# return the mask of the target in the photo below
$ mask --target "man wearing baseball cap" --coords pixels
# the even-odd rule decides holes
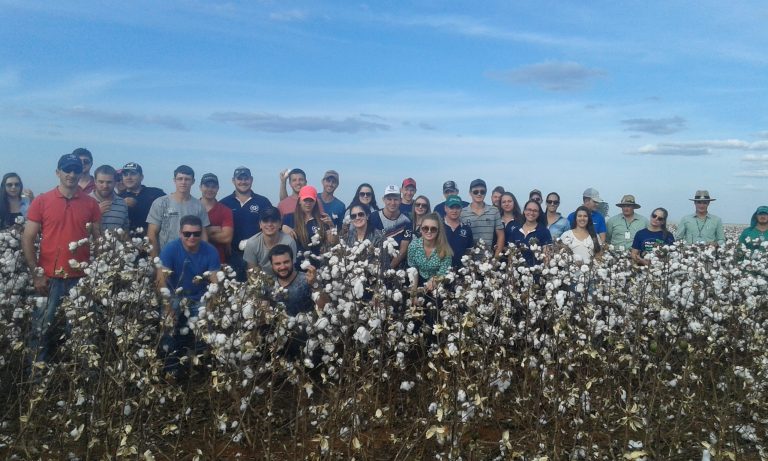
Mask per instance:
[[[233,236],[233,213],[229,208],[218,201],[216,197],[219,190],[219,181],[217,176],[212,173],[207,173],[202,176],[200,183],[201,196],[200,200],[208,214],[210,225],[206,230],[208,234],[209,243],[213,244],[219,254],[220,262],[225,263],[229,255]]]
[[[689,243],[715,243],[721,245],[725,243],[724,232],[722,221],[719,217],[708,213],[709,204],[717,199],[712,198],[707,190],[697,190],[692,200],[695,205],[695,214],[684,216],[679,223],[675,238],[679,240],[683,240]]]
[[[600,196],[598,191],[593,188],[588,188],[582,193],[583,205],[592,212],[592,219],[595,230],[601,242],[605,242],[606,238],[607,228],[605,218],[598,210],[603,201]],[[574,227],[575,217],[575,211],[568,215],[568,220],[572,228]]]
[[[416,181],[410,177],[403,180],[401,190],[401,198],[400,211],[407,216],[411,216],[413,208],[413,202],[415,194],[417,190]]]
[[[235,189],[233,193],[224,198],[219,202],[231,209],[233,216],[234,226],[229,259],[229,264],[236,271],[238,281],[246,281],[246,264],[243,258],[243,251],[240,247],[241,243],[260,232],[261,211],[273,207],[269,199],[252,191],[253,179],[250,169],[244,166],[239,166],[233,171],[232,183]]]
[[[454,195],[458,196],[459,192],[458,188],[456,184],[452,179],[443,183],[442,189],[443,191],[443,195],[446,200],[449,196]],[[444,219],[446,215],[445,205],[445,201],[435,205],[433,209],[438,214]],[[468,206],[469,204],[468,202],[461,200],[462,208]]]
[[[499,210],[495,206],[486,204],[484,201],[487,193],[487,187],[485,181],[481,179],[476,179],[471,182],[469,189],[472,201],[469,206],[462,209],[461,216],[461,221],[469,225],[472,230],[475,245],[482,241],[487,248],[491,248],[495,235],[496,241],[494,252],[495,256],[499,256],[505,245],[504,228]]]
[[[337,171],[333,170],[327,170],[323,176],[322,183],[322,192],[319,197],[321,209],[330,216],[336,229],[340,231],[346,208],[345,204],[333,195],[339,184],[339,175]]]
[[[84,274],[80,268],[70,266],[70,260],[87,263],[90,258],[89,244],[71,244],[90,237],[99,238],[101,213],[97,201],[84,192],[78,184],[84,165],[77,155],[67,154],[59,159],[56,171],[59,183],[54,189],[35,198],[29,207],[22,240],[24,257],[33,279],[34,288],[39,295],[49,297],[46,304],[37,304],[32,313],[32,323],[28,345],[33,355],[32,360],[45,361],[54,337],[49,330],[61,300]],[[39,257],[34,245],[40,235]]]
[[[615,205],[621,209],[623,213],[610,217],[606,223],[607,231],[607,243],[617,249],[628,251],[631,250],[635,235],[638,231],[647,227],[649,223],[647,218],[635,212],[635,210],[641,207],[636,201],[634,195],[624,195],[621,201]]]
[[[118,194],[125,202],[128,207],[130,226],[130,230],[138,237],[144,237],[148,228],[147,217],[152,204],[159,197],[166,195],[161,188],[143,186],[143,171],[141,165],[135,162],[129,162],[124,165],[121,171],[123,184],[126,188]]]
[[[461,258],[473,247],[474,243],[473,235],[470,226],[463,224],[460,219],[461,213],[464,207],[463,202],[458,195],[448,195],[442,207],[444,214],[444,227],[446,234],[446,238],[453,252],[452,263],[452,267],[455,269],[462,266]]]
[[[388,252],[383,252],[383,266],[386,268],[398,269],[407,256],[407,250],[412,238],[412,224],[410,218],[400,210],[401,198],[401,192],[399,187],[395,185],[390,185],[385,188],[383,196],[384,204],[384,208],[375,212],[370,215],[369,220],[370,225],[377,229],[382,230],[385,238],[393,237],[399,246],[399,251],[398,256],[392,259],[388,268],[386,263],[389,256]]]

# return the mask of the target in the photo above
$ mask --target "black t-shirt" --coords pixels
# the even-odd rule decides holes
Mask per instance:
[[[153,202],[158,198],[167,194],[161,189],[153,187],[142,186],[138,193],[133,193],[126,190],[117,195],[123,198],[134,198],[136,202],[135,206],[128,208],[130,224],[130,231],[135,232],[140,226],[144,231],[136,236],[142,236],[146,235],[147,227],[147,217]]]

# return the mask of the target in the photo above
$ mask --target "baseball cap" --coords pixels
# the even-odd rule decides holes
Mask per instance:
[[[201,180],[201,184],[211,183],[215,183],[217,186],[219,183],[218,177],[215,174],[211,173],[207,173],[202,176]]]
[[[529,192],[529,197],[533,197],[531,196],[536,195],[542,196],[542,192],[541,191],[537,189],[534,189]]]
[[[411,179],[410,177],[403,180],[402,185],[403,188],[411,186],[415,188],[416,188],[416,182],[412,177]]]
[[[282,217],[280,212],[278,208],[272,207],[268,207],[261,211],[260,216],[260,221],[275,221],[282,222]]]
[[[139,174],[143,174],[143,171],[141,166],[137,163],[133,162],[130,162],[125,164],[122,168],[123,172],[130,171],[134,171],[138,173]]]
[[[589,198],[597,202],[603,202],[597,190],[593,188],[588,188],[583,192],[582,196],[586,198]]]
[[[463,206],[463,205],[462,201],[458,195],[451,195],[446,198],[445,205],[446,207],[450,207],[458,205],[459,206]]]
[[[454,191],[458,192],[458,190],[457,186],[455,182],[451,180],[444,182],[442,187],[443,189],[443,193],[450,191]]]
[[[479,187],[481,186],[487,189],[487,187],[485,181],[481,179],[474,179],[470,184],[470,190],[476,188],[474,187]]]
[[[252,175],[250,169],[244,166],[240,166],[235,169],[233,174],[233,178],[236,178],[245,176],[250,178]]]
[[[317,191],[315,187],[307,185],[301,188],[299,195],[299,200],[302,201],[305,199],[310,198],[317,201]]]
[[[336,179],[336,182],[339,182],[339,175],[337,171],[333,170],[327,170],[323,176],[323,178],[324,180],[330,178],[328,177],[332,177]]]
[[[385,188],[383,196],[392,195],[400,195],[400,188],[396,185],[389,185]]]
[[[59,158],[57,169],[62,170],[72,168],[79,169],[81,173],[83,169],[83,164],[78,155],[72,154],[65,154]]]

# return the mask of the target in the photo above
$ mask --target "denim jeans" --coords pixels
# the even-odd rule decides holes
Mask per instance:
[[[53,344],[56,338],[52,334],[56,328],[51,328],[55,319],[57,310],[63,297],[68,295],[69,291],[78,283],[79,278],[70,278],[66,279],[58,278],[48,278],[48,289],[49,291],[47,301],[44,305],[35,307],[32,316],[32,326],[28,342],[28,351],[32,354],[33,361],[48,361],[49,357],[53,351]],[[71,327],[67,321],[66,328],[67,333],[71,332]]]

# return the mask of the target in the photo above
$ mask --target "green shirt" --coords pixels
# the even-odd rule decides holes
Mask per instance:
[[[640,230],[648,226],[648,219],[640,214],[634,213],[632,219],[628,222],[622,213],[609,218],[606,224],[607,229],[606,242],[617,249],[630,250],[636,233]]]
[[[761,232],[754,226],[745,229],[742,233],[739,238],[740,243],[744,245],[751,250],[757,250],[764,251],[765,247],[761,246],[761,241],[758,241],[759,238],[763,241],[768,241],[768,230]],[[747,242],[747,238],[749,238],[751,242]]]
[[[707,214],[704,219],[700,219],[695,214],[683,217],[678,225],[677,231],[674,237],[679,240],[683,240],[688,243],[708,243],[715,242],[719,244],[725,244],[723,225],[721,219],[715,215]]]

